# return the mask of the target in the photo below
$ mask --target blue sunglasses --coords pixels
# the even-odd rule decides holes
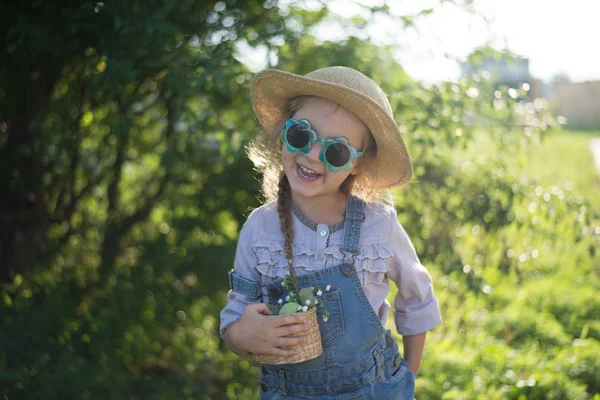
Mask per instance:
[[[311,128],[310,123],[307,119],[302,119],[298,120],[291,118],[286,121],[285,129],[281,132],[280,137],[289,152],[295,154],[299,152],[305,154],[311,151],[313,142],[323,146],[319,156],[320,161],[324,164],[330,172],[336,172],[340,170],[349,171],[352,166],[352,160],[361,156],[363,153],[350,144],[347,138],[342,136],[334,139],[325,139],[320,136]]]

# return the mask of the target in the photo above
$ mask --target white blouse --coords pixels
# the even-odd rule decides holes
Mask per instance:
[[[359,252],[355,257],[355,267],[363,289],[381,323],[385,326],[390,306],[386,298],[389,292],[389,278],[397,284],[398,291],[395,297],[393,313],[398,333],[405,335],[415,335],[432,329],[442,321],[429,272],[422,265],[408,236],[398,220],[395,208],[373,201],[364,207],[365,218],[361,230]],[[262,296],[254,298],[229,290],[228,303],[222,311],[220,330],[221,336],[229,325],[239,320],[247,305],[252,303],[267,302],[268,296],[265,286],[270,281],[283,278],[289,270],[284,249],[284,239],[280,229],[276,202],[270,202],[253,211],[240,232],[233,269],[247,279],[258,282],[262,289]],[[316,232],[307,227],[294,214],[293,219],[294,240],[293,249],[293,264],[298,276],[341,264],[350,259],[349,254],[341,252],[344,236],[344,229],[330,234],[327,224],[318,224]]]

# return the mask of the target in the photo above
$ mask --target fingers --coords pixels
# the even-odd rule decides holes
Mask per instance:
[[[246,308],[251,310],[251,311],[259,313],[265,315],[272,315],[272,313],[269,309],[265,303],[255,303],[253,304],[249,304]]]
[[[303,336],[293,337],[281,337],[277,339],[277,347],[284,349],[289,349],[306,343],[308,341],[307,340],[306,336],[302,335]]]
[[[257,354],[269,354],[284,357],[291,357],[298,354],[298,350],[294,348],[307,343],[306,332],[310,329],[310,325],[305,323],[301,315],[287,315],[275,318],[265,318],[265,315],[270,315],[272,314],[265,303],[254,303],[247,306],[242,318],[245,322],[245,331],[247,334],[245,338],[248,342],[246,347],[248,352],[253,352]]]
[[[295,323],[290,325],[284,325],[279,327],[273,328],[270,335],[271,339],[269,341],[272,347],[265,349],[268,354],[276,355],[286,357],[290,357],[297,354],[295,347],[303,345],[307,343],[306,331],[310,330],[310,324],[300,323]]]
[[[304,321],[301,315],[288,315],[287,316],[279,318],[274,319],[275,326],[280,326],[278,327],[289,325],[299,324],[303,324]]]
[[[302,324],[287,325],[276,328],[275,332],[275,336],[279,337],[292,336],[296,336],[300,335],[305,336],[304,333],[310,330],[310,325],[302,323]]]
[[[283,316],[270,320],[269,323],[274,327],[289,325],[300,324],[304,323],[304,320],[301,315],[290,315]],[[272,313],[269,309],[265,303],[255,303],[249,304],[246,308],[246,310],[255,313],[259,313],[265,315],[272,315]]]

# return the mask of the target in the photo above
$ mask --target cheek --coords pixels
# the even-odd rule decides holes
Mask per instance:
[[[335,182],[336,185],[341,185],[348,176],[350,175],[348,171],[340,171],[333,173],[328,171],[328,175],[331,182]]]
[[[294,158],[294,154],[293,156],[287,149],[283,148],[281,152],[281,159],[283,164],[287,164],[291,162]]]
[[[286,168],[292,168],[295,162],[296,162],[297,154],[293,154],[288,151],[285,149],[282,150],[281,158],[281,162],[283,167]]]

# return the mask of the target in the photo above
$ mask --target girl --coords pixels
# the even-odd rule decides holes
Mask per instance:
[[[392,201],[388,188],[409,183],[413,173],[412,164],[386,96],[376,83],[358,71],[344,67],[329,67],[301,76],[276,70],[267,70],[255,75],[251,85],[253,109],[266,133],[266,141],[253,143],[249,156],[263,174],[263,190],[268,202],[252,212],[240,233],[226,306],[222,311],[220,333],[230,349],[238,355],[269,354],[290,357],[305,341],[308,328],[297,313],[278,318],[265,318],[271,313],[264,302],[276,303],[284,294],[280,284],[292,264],[302,286],[331,286],[325,301],[329,314],[327,320],[319,319],[324,354],[311,360],[295,364],[263,365],[260,376],[261,399],[413,399],[415,377],[420,365],[426,333],[442,321],[429,274],[420,263],[409,238],[398,221],[395,209],[381,200]],[[390,306],[386,299],[389,289],[388,278],[398,285],[393,314],[398,332],[403,335],[404,357],[400,356],[397,344],[384,327]]]

